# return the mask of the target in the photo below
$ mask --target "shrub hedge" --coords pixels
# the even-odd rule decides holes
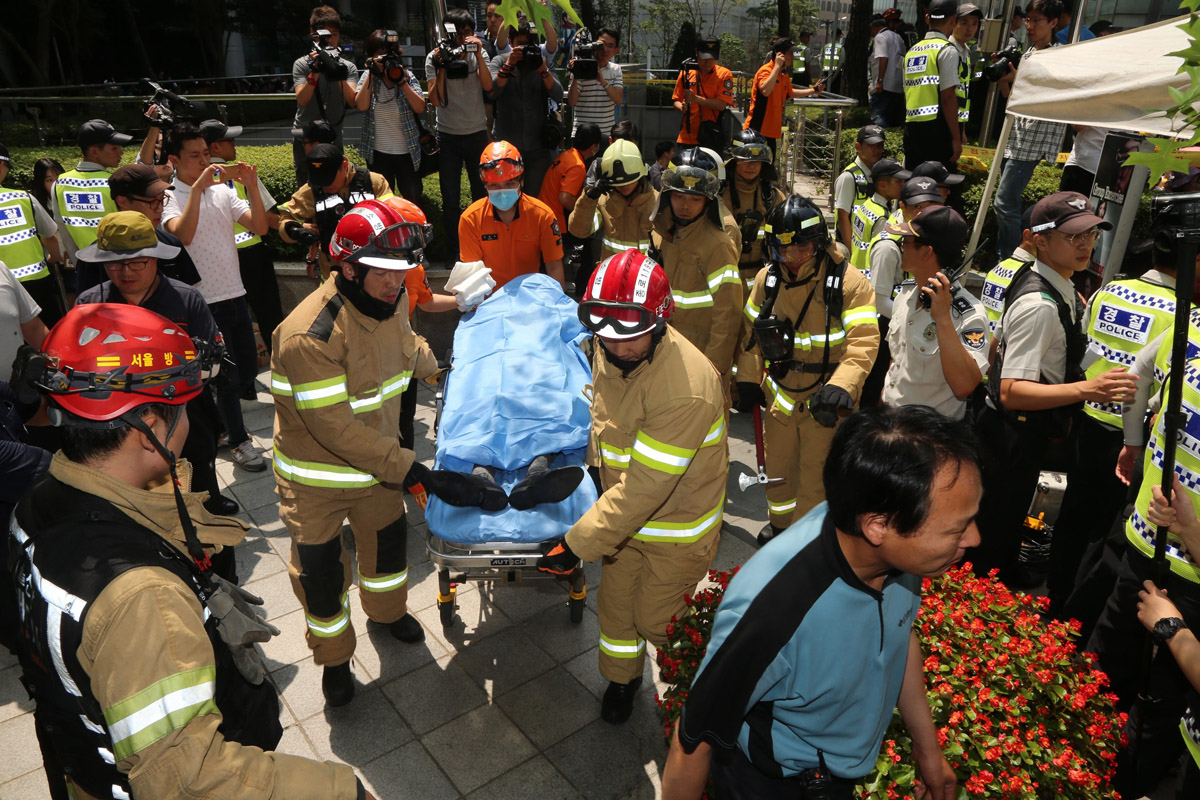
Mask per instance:
[[[279,204],[285,203],[297,188],[293,167],[291,145],[247,146],[237,148],[239,160],[257,165],[260,179]],[[23,147],[10,148],[10,173],[4,184],[10,187],[30,190],[33,180],[33,165],[39,158],[48,157],[56,159],[67,169],[72,169],[81,157],[76,146],[48,146],[35,148]],[[427,258],[433,262],[445,261],[447,254],[439,182],[436,174],[423,179],[423,198],[419,204],[433,226],[434,238],[427,250]],[[277,234],[272,234],[266,240],[276,261],[304,261],[306,249],[298,245],[285,243]],[[352,162],[361,166],[365,164],[353,146],[347,146],[346,153]],[[470,200],[470,188],[464,171],[461,179],[461,197]],[[137,147],[126,148],[123,163],[133,163],[137,153]]]

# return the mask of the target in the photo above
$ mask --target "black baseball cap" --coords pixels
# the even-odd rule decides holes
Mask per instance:
[[[133,140],[132,136],[118,132],[105,120],[93,119],[82,124],[78,130],[77,143],[82,150],[94,145],[113,144],[123,147],[128,146]]]
[[[879,126],[874,124],[865,126],[858,131],[856,138],[857,143],[876,144],[881,144],[885,142],[885,135],[883,129]]]
[[[9,152],[6,146],[0,143],[0,161],[9,162],[10,158]]]
[[[148,165],[138,164],[132,164],[119,167],[108,179],[111,197],[124,197],[137,196],[154,198],[175,187],[160,178],[154,168]]]
[[[344,154],[342,148],[332,144],[321,143],[313,146],[306,156],[306,160],[308,167],[308,184],[317,189],[321,189],[333,183],[344,160]]]
[[[904,236],[914,236],[926,243],[936,244],[938,251],[960,253],[969,238],[969,228],[964,218],[957,211],[947,206],[942,205],[928,207],[920,211],[910,220],[897,225],[887,224],[885,229],[889,234]]]
[[[904,169],[902,164],[895,159],[887,158],[882,158],[872,166],[871,173],[871,179],[875,181],[883,177],[893,177],[901,180],[906,181],[912,177],[912,173]]]
[[[697,59],[704,59],[709,58],[714,59],[719,58],[720,42],[716,37],[710,36],[702,39],[697,43]]]
[[[983,14],[979,7],[971,3],[963,3],[957,7],[957,16],[961,18],[967,16],[974,15],[978,17],[982,20]]]
[[[199,124],[199,129],[207,144],[226,139],[234,139],[241,135],[243,131],[243,126],[229,126],[217,119],[208,119]]]
[[[772,41],[771,48],[771,52],[778,53],[783,53],[790,52],[794,45],[792,39],[788,37],[777,37]]]
[[[333,144],[337,141],[337,132],[329,122],[323,119],[315,119],[308,122],[301,128],[292,128],[291,133],[294,138],[318,143]]]
[[[951,187],[956,186],[965,181],[965,175],[952,173],[939,161],[927,161],[918,165],[911,173],[915,176],[925,176],[933,178],[940,186]]]
[[[957,16],[958,8],[958,4],[957,0],[931,0],[928,7],[929,19],[941,21]]]
[[[1032,212],[1030,230],[1034,233],[1045,233],[1055,229],[1069,235],[1083,232],[1095,227],[1105,230],[1111,230],[1113,225],[1095,214],[1087,198],[1079,192],[1056,192],[1044,198],[1035,205]]]
[[[912,206],[926,202],[935,202],[942,205],[944,201],[939,191],[937,181],[927,176],[915,176],[906,181],[900,195],[900,199],[907,205]]]

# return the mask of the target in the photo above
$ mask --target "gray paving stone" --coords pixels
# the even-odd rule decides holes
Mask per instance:
[[[525,761],[536,753],[536,749],[497,706],[482,706],[444,725],[424,737],[421,741],[461,793],[470,792]]]
[[[284,729],[279,745],[275,748],[277,752],[313,759],[316,759],[316,752],[305,735],[300,724],[296,723]]]
[[[540,749],[544,750],[582,727],[599,718],[599,706],[595,697],[562,667],[542,675],[501,696],[496,702],[525,735]]]
[[[570,621],[568,607],[564,604],[552,606],[524,620],[520,625],[520,629],[542,650],[561,663],[596,645],[599,640],[599,628],[598,619],[592,609],[585,607],[582,621],[577,624]]]
[[[629,796],[632,792],[648,792],[647,796],[654,797],[654,783],[647,773],[661,774],[663,759],[639,738],[631,735],[621,726],[616,726],[597,720],[545,752],[546,758],[589,800],[607,800]]]
[[[17,664],[0,671],[0,722],[13,718],[32,711],[34,705],[20,681],[21,669]]]
[[[337,708],[329,708],[299,723],[313,745],[320,760],[333,760],[351,764],[364,764],[413,740],[413,734],[380,690],[362,691],[350,704]]]
[[[408,673],[448,654],[440,642],[427,631],[425,640],[417,643],[403,643],[394,638],[385,626],[371,623],[365,626],[365,631],[359,631],[354,658],[362,669],[364,680],[368,677],[381,684]]]
[[[526,800],[530,798],[539,798],[539,800],[575,800],[582,797],[579,793],[544,757],[539,755],[516,767],[468,795],[466,800]]]
[[[456,597],[457,610],[454,622],[450,628],[442,627],[439,609],[434,605],[413,612],[429,632],[433,634],[448,651],[455,652],[509,627],[512,622],[488,599],[483,597],[473,584],[467,592],[467,585],[459,585]]]
[[[286,570],[286,564],[266,539],[261,536],[253,536],[234,547],[239,583],[245,585]]]
[[[310,659],[276,669],[271,675],[280,689],[282,697],[294,718],[298,720],[305,720],[325,710],[325,701],[321,686],[323,668],[315,665]],[[356,686],[356,697],[346,708],[353,710],[357,706],[362,695],[366,692],[364,685],[370,678],[356,671],[351,667]]]
[[[284,570],[252,581],[246,581],[243,585],[250,591],[262,598],[268,619],[274,619],[301,608],[300,602],[294,594],[288,572]],[[361,615],[354,615],[352,609],[352,617]]]
[[[568,588],[565,582],[553,580],[535,580],[519,583],[498,583],[480,585],[480,589],[514,622],[519,622],[549,607],[562,607],[565,612],[568,595]]]
[[[386,754],[359,768],[358,771],[368,789],[378,798],[418,798],[422,800],[453,800],[461,795],[419,742],[412,742],[397,750]]]
[[[283,666],[311,659],[311,654],[304,637],[306,626],[303,611],[298,609],[272,619],[272,624],[279,628],[281,633],[260,646],[264,655],[268,660],[268,668],[273,671]]]
[[[262,473],[247,473],[243,470],[228,487],[228,491],[244,510],[252,513],[256,510],[265,506],[278,506],[278,496],[275,491],[276,483],[269,469]]]
[[[420,736],[485,703],[488,696],[462,668],[455,665],[450,657],[445,657],[384,684],[383,692],[398,710],[411,729]]]
[[[533,644],[529,637],[515,628],[509,628],[459,651],[454,658],[454,663],[463,669],[494,698],[531,680],[555,666],[555,662]]]
[[[36,738],[33,715],[29,713],[25,713],[0,723],[0,784],[41,768],[42,764],[41,756]]]
[[[15,800],[50,800],[51,796],[43,768],[40,768],[0,785],[0,798]],[[37,744],[33,741],[32,745],[36,750]]]

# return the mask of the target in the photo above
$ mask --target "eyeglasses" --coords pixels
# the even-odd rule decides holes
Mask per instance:
[[[111,271],[118,271],[125,269],[134,272],[140,272],[146,269],[151,259],[149,258],[143,258],[139,259],[134,259],[119,261],[105,262],[105,269]]]
[[[1091,246],[1101,235],[1101,231],[1096,227],[1086,231],[1074,234],[1065,234],[1056,231],[1061,237],[1075,247],[1083,245]]]
[[[161,195],[155,199],[137,196],[131,196],[130,199],[134,201],[148,205],[151,209],[162,209],[165,205],[165,195]]]
[[[1044,17],[1034,17],[1030,16],[1025,18],[1024,22],[1026,25],[1033,24],[1048,22],[1048,18]]]

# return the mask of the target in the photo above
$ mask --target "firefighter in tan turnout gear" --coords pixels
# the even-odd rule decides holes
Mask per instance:
[[[839,417],[853,411],[878,351],[880,341],[873,290],[869,281],[832,247],[820,210],[808,199],[794,194],[773,209],[767,221],[766,240],[772,262],[758,274],[744,313],[752,322],[752,343],[738,360],[738,397],[755,401],[768,408],[762,422],[767,476],[778,481],[767,485],[769,523],[758,536],[761,543],[771,539],[823,500],[822,469]]]
[[[618,139],[610,145],[603,156],[598,179],[585,185],[583,195],[578,199],[568,222],[569,233],[579,239],[590,237],[599,229],[602,233],[601,261],[630,248],[646,253],[650,243],[650,229],[660,194],[651,187],[638,145],[625,139]]]
[[[590,280],[578,312],[582,323],[594,333],[592,428],[588,464],[599,468],[603,495],[561,539],[550,542],[537,566],[544,571],[567,575],[580,561],[604,559],[597,609],[600,627],[599,670],[610,682],[602,703],[602,718],[615,725],[628,720],[644,670],[646,643],[665,646],[669,620],[685,610],[684,598],[705,575],[716,552],[723,515],[728,460],[724,397],[720,377],[706,357],[668,322],[676,310],[667,276],[656,262],[632,249],[602,262]]]
[[[405,642],[422,641],[425,631],[407,611],[406,525],[401,486],[418,484],[454,503],[439,490],[446,479],[422,466],[398,439],[401,396],[412,380],[432,378],[437,372],[436,360],[425,341],[411,330],[406,313],[394,313],[404,297],[404,272],[418,264],[428,237],[428,228],[375,199],[355,205],[338,223],[329,251],[340,270],[296,307],[275,332],[271,376],[275,404],[274,459],[281,518],[293,539],[289,572],[307,622],[306,638],[317,664],[324,666],[323,689],[328,705],[347,704],[355,692],[349,664],[356,642],[346,593],[351,584],[351,561],[341,544],[342,522],[348,518],[355,537],[361,605],[369,620],[387,625],[394,637]],[[459,478],[471,485],[471,475]]]
[[[661,195],[651,234],[651,257],[662,265],[669,282],[676,309],[669,324],[705,354],[727,384],[732,369],[741,324],[742,286],[737,268],[738,252],[733,240],[723,229],[719,198],[719,181],[715,176],[717,163],[699,148],[680,150],[663,174]]]

